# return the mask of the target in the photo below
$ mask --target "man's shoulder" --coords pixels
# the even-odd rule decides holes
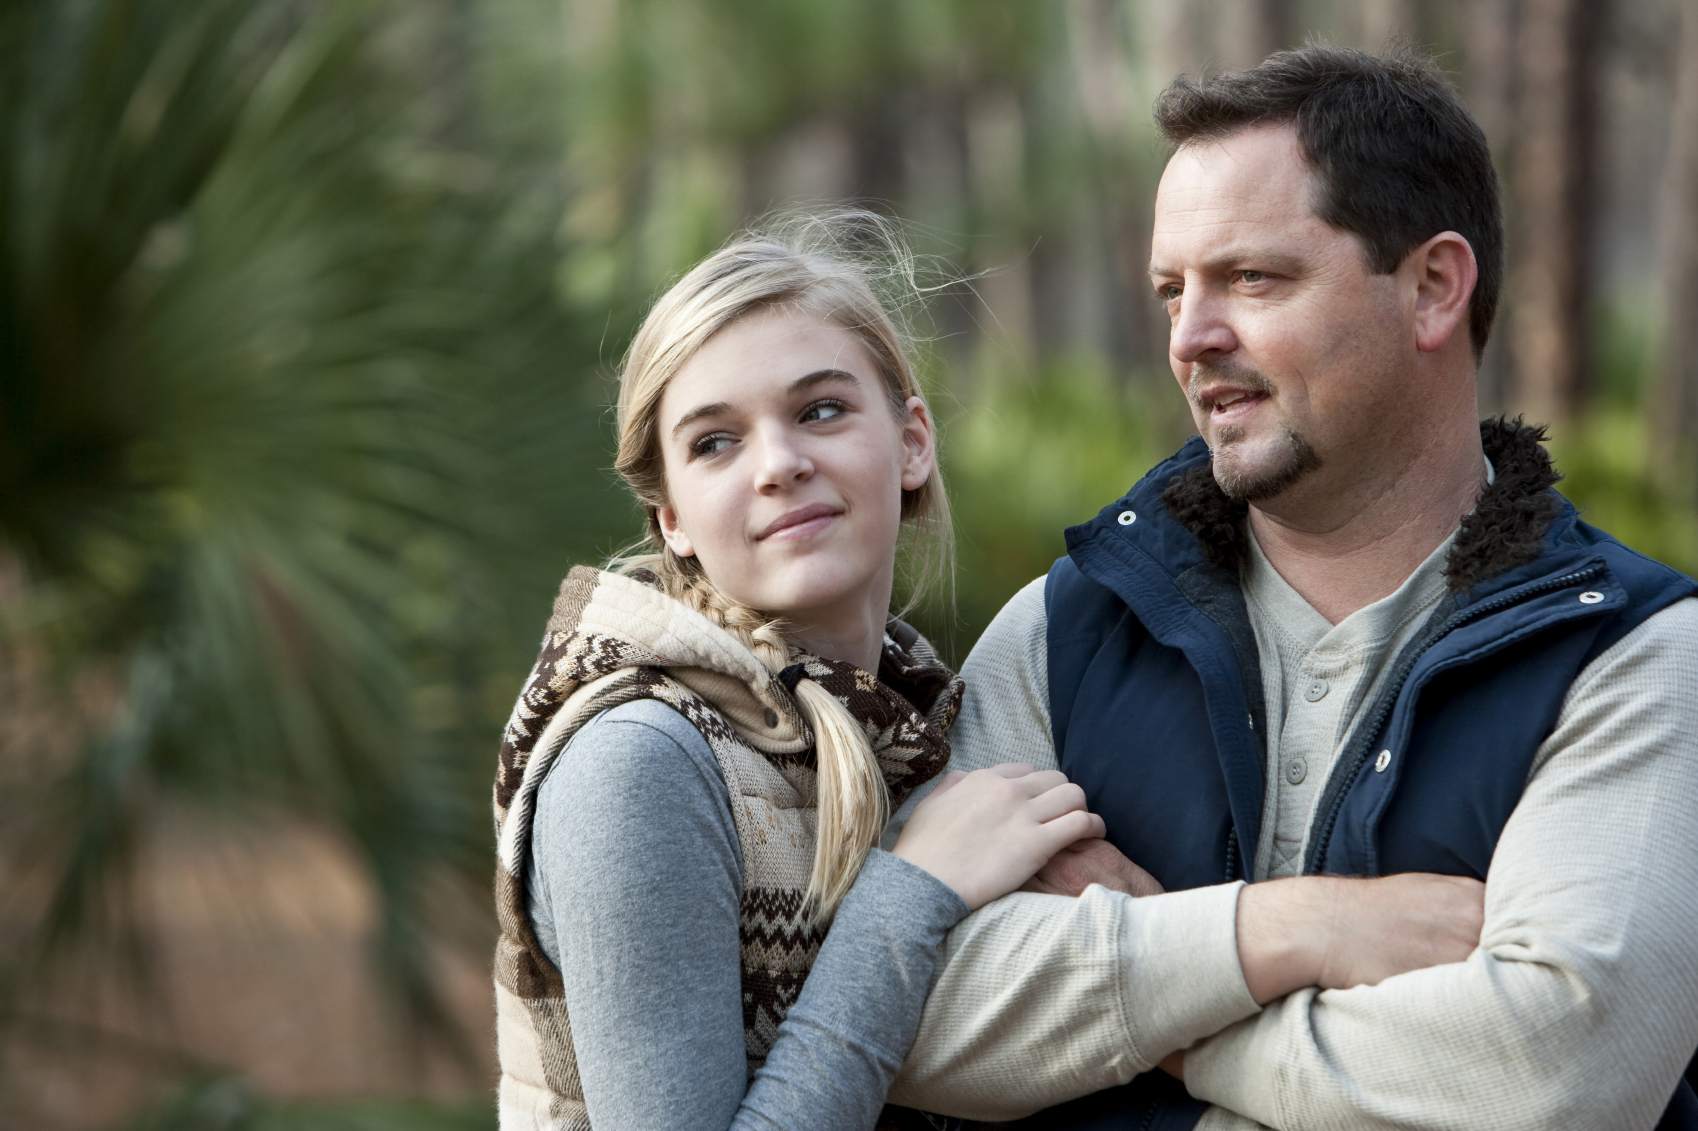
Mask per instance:
[[[1576,518],[1572,535],[1578,542],[1602,556],[1621,582],[1632,590],[1698,589],[1698,582],[1685,573],[1639,550],[1607,531]]]
[[[975,676],[1027,665],[1034,656],[1034,650],[1041,655],[1047,630],[1046,592],[1049,578],[1045,575],[1028,582],[1008,600],[979,637],[962,667],[962,675],[971,690]]]

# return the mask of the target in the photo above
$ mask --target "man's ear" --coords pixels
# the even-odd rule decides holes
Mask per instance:
[[[657,508],[656,515],[662,536],[668,547],[680,558],[687,558],[695,555],[692,542],[679,521],[675,510],[668,504]]]
[[[1424,353],[1436,352],[1447,344],[1459,329],[1467,333],[1469,304],[1478,276],[1478,270],[1473,251],[1466,238],[1453,231],[1446,231],[1433,236],[1408,254],[1404,266],[1411,270],[1415,289],[1415,326],[1417,347]]]
[[[903,456],[902,461],[901,488],[906,491],[916,490],[924,485],[934,472],[936,464],[935,429],[925,402],[917,396],[906,399],[907,416],[902,425]]]

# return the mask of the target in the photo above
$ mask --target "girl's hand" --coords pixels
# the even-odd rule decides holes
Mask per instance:
[[[925,870],[954,890],[972,911],[1021,886],[1060,849],[1083,838],[1102,837],[1106,831],[1101,818],[1087,811],[1084,791],[1058,771],[1036,771],[1030,764],[1010,763],[968,773],[957,771],[945,775],[933,791],[915,808],[892,852]]]

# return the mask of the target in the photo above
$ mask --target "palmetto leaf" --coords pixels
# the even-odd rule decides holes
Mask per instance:
[[[486,872],[484,677],[509,662],[489,594],[504,580],[502,551],[548,485],[599,459],[599,445],[570,443],[600,423],[576,407],[561,373],[575,343],[553,307],[547,210],[516,210],[521,178],[470,144],[447,145],[455,122],[421,118],[417,104],[434,78],[383,40],[411,17],[405,5],[244,0],[92,0],[7,4],[0,23],[0,552],[24,564],[28,584],[4,612],[7,640],[54,656],[61,672],[114,672],[120,694],[104,715],[68,691],[63,710],[95,719],[85,745],[39,804],[9,806],[0,819],[32,822],[31,857],[51,872],[51,893],[33,935],[40,957],[72,940],[132,937],[121,893],[139,832],[161,796],[187,797],[223,810],[280,806],[334,823],[363,851],[383,899],[381,968],[417,1021],[442,1022],[425,961],[427,891],[442,868]],[[501,443],[502,422],[517,414],[521,441],[547,439],[569,454],[552,476],[524,479]],[[423,684],[438,690],[429,719],[414,709]]]

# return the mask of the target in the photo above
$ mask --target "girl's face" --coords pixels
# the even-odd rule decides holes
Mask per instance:
[[[899,419],[892,411],[885,382],[858,338],[835,324],[785,306],[759,309],[720,330],[681,367],[662,395],[657,420],[669,501],[657,514],[665,541],[681,557],[695,556],[715,585],[734,601],[787,619],[799,633],[870,621],[881,629],[890,600],[902,492],[923,486],[934,468],[933,424],[921,399],[909,398]]]

